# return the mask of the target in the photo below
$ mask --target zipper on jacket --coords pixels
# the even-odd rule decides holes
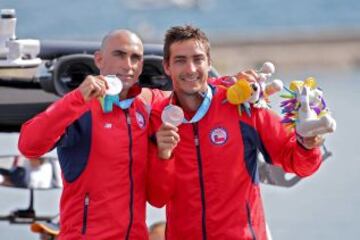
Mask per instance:
[[[256,240],[256,237],[255,232],[253,228],[251,216],[251,212],[249,202],[246,202],[246,206],[247,216],[249,228],[252,235],[252,239],[255,240]]]
[[[128,110],[124,110],[126,118],[127,126],[128,130],[129,144],[129,172],[130,192],[129,211],[130,214],[129,223],[125,239],[128,240],[129,240],[130,236],[131,229],[133,222],[133,205],[134,199],[133,201],[134,195],[134,185],[132,167],[133,169],[133,157],[132,153],[133,143],[131,127],[131,119]]]
[[[82,234],[85,235],[86,233],[87,225],[88,211],[90,200],[89,195],[87,192],[85,195],[84,202],[83,219]]]
[[[201,194],[202,214],[202,239],[205,240],[207,239],[206,222],[206,211],[205,194],[205,190],[203,173],[202,158],[201,159],[200,144],[198,130],[198,125],[197,123],[193,123],[193,127],[195,146],[196,146],[197,158],[199,175],[199,179]]]

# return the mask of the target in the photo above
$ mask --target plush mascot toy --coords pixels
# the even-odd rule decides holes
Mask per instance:
[[[286,99],[281,104],[283,114],[285,114],[284,119],[281,121],[290,128],[295,128],[297,134],[303,137],[309,137],[334,132],[336,128],[336,122],[331,116],[323,97],[323,91],[317,87],[317,84],[314,78],[310,77],[303,81],[291,81],[289,88],[285,88],[288,93],[280,96]]]
[[[270,81],[269,80],[275,72],[275,66],[270,62],[265,62],[262,66],[259,72],[259,80],[256,82],[249,82],[243,79],[236,79],[233,85],[227,89],[227,101],[232,104],[239,106],[239,113],[241,114],[243,108],[249,116],[250,114],[251,116],[250,109],[251,106],[258,108],[269,108],[269,96],[282,90],[283,86],[282,81],[277,79]]]

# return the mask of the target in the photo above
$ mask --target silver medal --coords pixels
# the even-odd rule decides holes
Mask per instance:
[[[106,77],[105,75],[105,80],[106,80],[108,85],[108,89],[106,91],[106,95],[118,95],[121,91],[123,87],[122,83],[120,79],[114,75],[107,75]]]
[[[184,113],[182,109],[179,107],[175,105],[169,104],[171,105],[166,106],[162,112],[161,117],[163,123],[169,123],[175,126],[179,126],[183,121],[184,117]]]

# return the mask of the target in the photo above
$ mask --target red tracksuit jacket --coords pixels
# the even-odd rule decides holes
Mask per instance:
[[[151,160],[149,165],[148,184],[148,197],[151,204],[160,207],[166,204],[167,218],[167,240],[199,240],[266,239],[266,233],[264,215],[259,185],[259,178],[257,166],[257,155],[260,150],[268,163],[281,166],[288,172],[295,173],[300,176],[307,176],[313,173],[319,168],[321,161],[320,149],[305,150],[302,146],[298,145],[293,132],[287,132],[276,115],[269,110],[252,108],[250,117],[244,112],[240,115],[237,107],[226,102],[226,90],[221,88],[212,88],[214,95],[209,110],[199,122],[190,124],[183,124],[179,126],[180,141],[174,152],[174,158],[170,160],[161,160],[156,157],[156,146],[151,146]],[[166,99],[153,106],[151,121],[154,125],[154,129],[158,129],[161,123],[160,116],[163,108],[168,105],[170,99]]]
[[[60,223],[61,227],[60,238],[68,240],[91,239],[97,240],[104,239],[136,239],[143,240],[148,238],[147,228],[145,224],[145,206],[146,199],[145,186],[147,158],[149,112],[142,100],[137,97],[128,110],[124,110],[114,106],[112,113],[103,113],[99,103],[96,99],[86,104],[80,92],[75,90],[53,104],[44,112],[25,123],[22,127],[19,142],[19,149],[27,157],[39,157],[56,146],[58,151],[59,159],[62,170],[64,186],[61,198],[60,209]]]

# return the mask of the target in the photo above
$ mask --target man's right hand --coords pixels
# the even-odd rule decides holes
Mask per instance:
[[[108,89],[108,85],[106,81],[103,76],[99,75],[100,76],[94,76],[88,75],[85,79],[80,85],[79,87],[78,87],[83,97],[86,102],[94,98],[96,98],[101,97],[105,95],[105,91]]]
[[[235,74],[235,78],[238,79],[244,79],[251,83],[256,82],[260,81],[259,80],[259,74],[254,70],[252,69],[250,70],[238,72],[239,73]]]
[[[178,133],[178,128],[168,123],[163,123],[159,129],[156,134],[157,145],[158,149],[158,154],[159,158],[163,159],[167,159],[171,158],[172,153],[174,149],[177,145],[180,140],[180,137]]]

